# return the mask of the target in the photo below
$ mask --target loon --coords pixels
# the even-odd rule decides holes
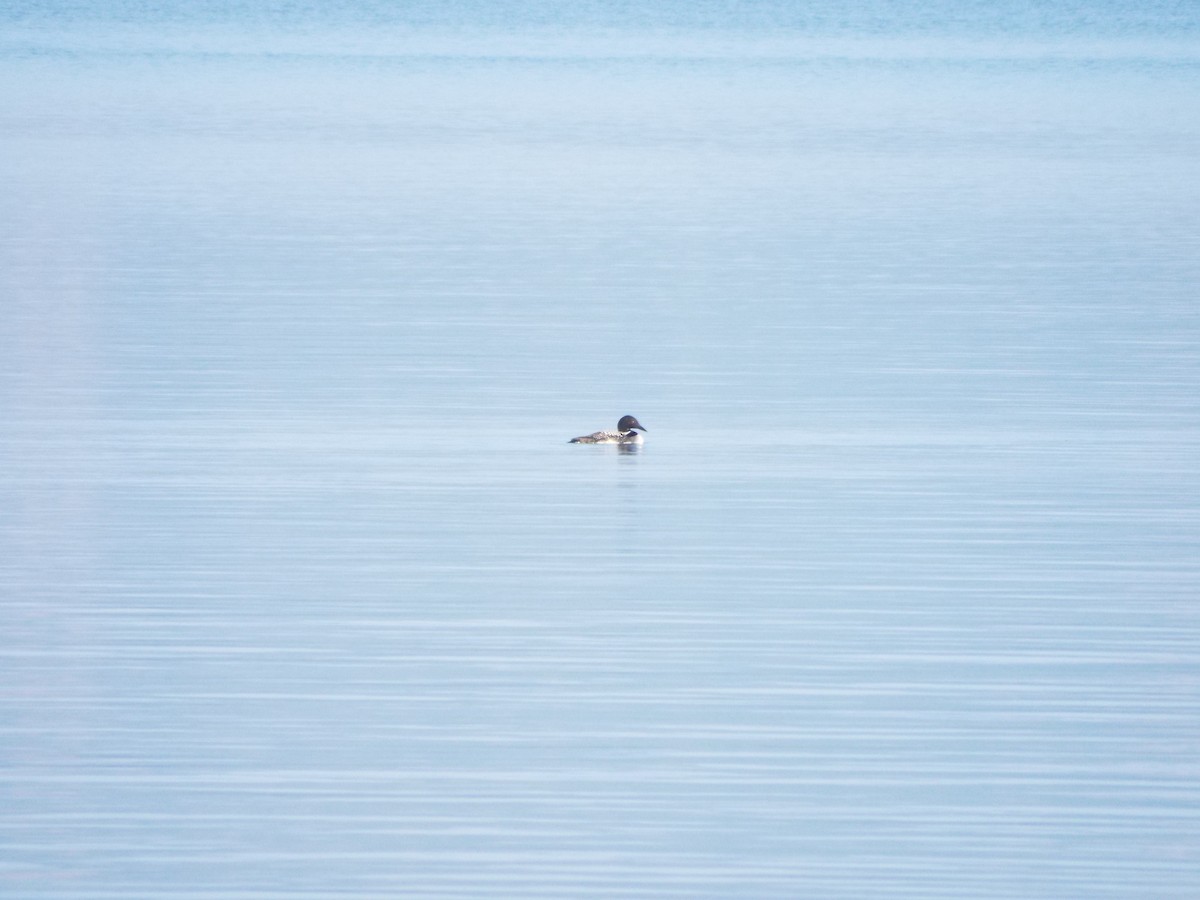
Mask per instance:
[[[643,439],[641,434],[636,432],[647,430],[633,416],[627,415],[621,418],[617,425],[617,431],[599,431],[592,434],[573,438],[568,443],[603,444],[641,444]]]

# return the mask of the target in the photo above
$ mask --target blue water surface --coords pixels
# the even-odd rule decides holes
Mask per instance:
[[[1200,15],[1188,4],[960,3],[355,3],[334,4],[50,2],[0,10],[0,695],[0,896],[28,898],[652,897],[1190,898],[1200,893],[1200,82]],[[630,412],[649,427],[641,449],[566,444]]]

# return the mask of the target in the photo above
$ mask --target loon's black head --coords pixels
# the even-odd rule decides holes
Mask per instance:
[[[647,430],[638,422],[636,418],[630,415],[626,415],[621,418],[618,423],[618,430],[621,432],[628,432],[634,430],[646,431]]]

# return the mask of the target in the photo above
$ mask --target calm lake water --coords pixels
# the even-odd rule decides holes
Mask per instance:
[[[0,13],[0,810],[0,895],[13,898],[694,897],[1192,898],[1200,892],[1200,13],[1188,5],[928,4],[903,15],[886,5],[682,5],[340,4],[337,13],[208,2],[177,12],[83,2]],[[641,450],[566,444],[629,413],[650,429]]]

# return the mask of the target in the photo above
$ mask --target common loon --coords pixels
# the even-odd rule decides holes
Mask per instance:
[[[568,443],[603,444],[641,444],[643,439],[639,431],[647,431],[633,416],[627,415],[621,418],[617,425],[617,431],[599,431],[592,434],[571,439]]]

